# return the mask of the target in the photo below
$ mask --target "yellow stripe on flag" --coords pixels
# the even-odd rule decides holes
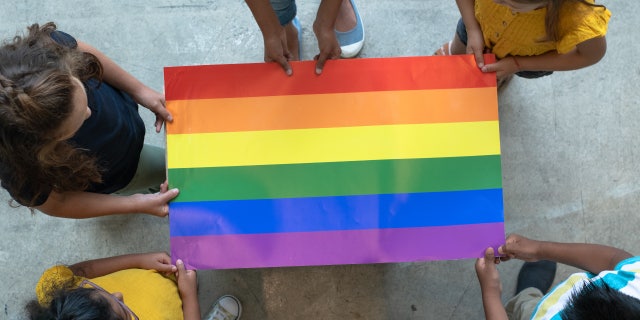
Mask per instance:
[[[500,154],[499,129],[498,121],[479,122],[372,126],[289,130],[256,131],[167,135],[168,161],[168,168],[190,168],[259,165],[349,161],[388,159],[435,158]]]

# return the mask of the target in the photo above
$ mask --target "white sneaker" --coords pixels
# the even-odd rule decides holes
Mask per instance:
[[[242,312],[242,307],[240,301],[235,297],[231,295],[224,295],[217,300],[214,304],[211,309],[204,318],[206,320],[239,320]]]

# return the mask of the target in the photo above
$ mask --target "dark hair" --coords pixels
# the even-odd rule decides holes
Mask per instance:
[[[561,318],[565,320],[582,319],[580,320],[599,319],[621,320],[624,319],[640,319],[640,300],[612,288],[603,282],[596,283],[590,281],[583,286],[579,291],[573,292],[567,305],[561,312]]]
[[[556,41],[560,39],[560,35],[558,31],[558,27],[560,18],[560,13],[563,5],[569,2],[577,2],[587,6],[601,8],[603,11],[607,8],[603,5],[599,5],[588,2],[584,0],[519,0],[514,0],[515,2],[528,4],[529,3],[546,3],[547,12],[545,19],[546,39],[543,40],[552,41]]]
[[[41,26],[34,24],[28,28],[28,35],[18,36],[0,46],[0,167],[0,178],[11,195],[22,205],[33,206],[37,200],[49,194],[52,190],[60,192],[85,190],[92,182],[101,183],[101,176],[94,156],[76,148],[67,141],[58,141],[56,133],[72,111],[73,87],[71,76],[84,81],[93,78],[101,79],[102,68],[97,58],[90,54],[57,44],[50,36],[56,29],[55,24],[51,22]]]
[[[34,320],[124,320],[115,313],[110,303],[106,298],[99,294],[97,290],[93,288],[82,288],[64,289],[64,288],[55,292],[52,300],[49,305],[44,306],[35,300],[31,301],[26,305],[26,309],[29,319]]]

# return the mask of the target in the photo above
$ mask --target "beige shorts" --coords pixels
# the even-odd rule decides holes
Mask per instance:
[[[122,189],[115,192],[116,194],[129,195],[139,193],[154,193],[159,191],[161,185],[166,179],[166,153],[165,149],[154,145],[144,144],[140,154],[140,157],[135,175],[127,186]]]

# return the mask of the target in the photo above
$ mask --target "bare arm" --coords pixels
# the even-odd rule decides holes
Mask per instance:
[[[556,52],[552,52],[538,56],[526,57],[518,57],[518,62],[522,70],[562,71],[578,69],[592,65],[600,61],[606,52],[606,41],[605,37],[598,37],[583,42],[577,45],[575,49],[565,54],[559,54]]]
[[[245,0],[250,9],[262,33],[263,37],[265,52],[265,62],[277,62],[283,69],[287,75],[292,75],[292,70],[287,60],[293,57],[288,50],[286,36],[284,28],[280,24],[278,18],[269,1],[267,0]]]
[[[500,78],[519,71],[563,71],[580,69],[594,64],[601,60],[606,52],[606,41],[605,37],[598,37],[583,42],[577,45],[576,48],[564,54],[560,54],[555,51],[536,56],[520,57],[512,57],[503,59],[493,64],[485,66],[482,70],[484,72],[497,72],[497,77]]]
[[[81,41],[77,41],[78,45],[78,50],[90,53],[96,56],[102,65],[103,69],[103,80],[116,88],[126,92],[133,97],[136,102],[153,112],[156,116],[156,123],[155,121],[156,132],[160,132],[163,122],[166,121],[170,122],[173,121],[172,116],[166,108],[164,95],[148,87],[123,69],[103,53],[97,49]]]
[[[506,255],[506,259],[515,258],[527,261],[548,260],[554,261],[576,267],[596,274],[606,270],[611,270],[620,262],[625,259],[632,257],[630,253],[617,248],[598,244],[574,243],[564,243],[532,240],[516,234],[511,234],[507,239],[505,244],[498,249],[500,253]]]
[[[479,24],[475,16],[475,0],[456,0],[456,3],[460,12],[463,21],[468,32],[469,30],[473,31],[481,29]]]
[[[488,248],[485,252],[485,257],[477,259],[475,266],[477,276],[480,283],[484,311],[486,320],[507,320],[507,314],[501,300],[501,286],[499,274],[496,265],[496,260],[493,248]]]
[[[179,293],[182,301],[183,315],[185,320],[200,320],[201,316],[199,306],[197,287],[197,275],[195,270],[186,270],[183,262],[179,258],[176,262],[177,266],[177,277]]]
[[[49,196],[45,203],[35,208],[42,212],[52,216],[79,219],[118,214],[143,213],[162,217],[168,215],[168,202],[178,195],[178,189],[166,190],[166,184],[163,184],[161,192],[153,194],[136,194],[128,196],[123,196],[85,192],[64,192],[62,193],[52,192]]]
[[[620,262],[625,259],[632,257],[631,254],[623,250],[603,245],[595,244],[573,243],[542,242],[540,246],[539,259],[552,260],[579,268],[596,274],[605,270],[611,270]]]
[[[477,65],[481,68],[484,66],[484,59],[483,55],[484,49],[484,37],[480,26],[475,16],[475,0],[456,0],[460,12],[467,31],[467,54],[474,54]]]
[[[313,26],[314,32],[318,41],[319,53],[315,58],[317,60],[316,67],[316,74],[321,74],[327,60],[340,58],[341,49],[335,34],[335,23],[343,0],[322,0],[317,11],[316,19]]]
[[[156,270],[163,273],[170,273],[178,271],[176,266],[171,265],[171,258],[165,253],[160,252],[156,253],[133,254],[90,260],[74,264],[69,267],[75,275],[82,276],[90,279],[102,276],[123,270],[137,268],[141,269]]]

